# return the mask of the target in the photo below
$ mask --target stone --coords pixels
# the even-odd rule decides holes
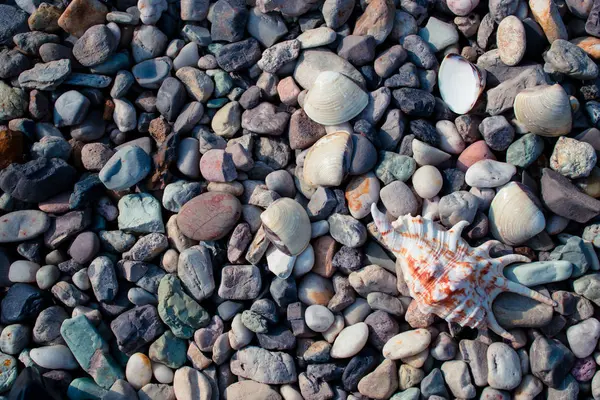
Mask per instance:
[[[179,279],[171,275],[166,275],[161,279],[158,291],[158,296],[159,300],[158,311],[161,318],[171,329],[176,336],[182,338],[189,338],[193,336],[195,330],[209,324],[209,314],[192,298],[184,293]]]
[[[361,351],[367,342],[368,336],[368,327],[363,321],[356,324],[345,328],[344,328],[337,337],[334,342],[330,353],[332,358],[340,359],[353,357]]]
[[[111,322],[110,326],[115,337],[120,350],[127,354],[133,354],[135,351],[148,344],[164,332],[164,326],[159,319],[159,315],[155,307],[151,305],[143,305],[145,306],[136,307],[120,315]]]
[[[393,2],[388,0],[378,0],[370,3],[356,23],[353,33],[353,35],[370,35],[376,40],[377,44],[383,43],[392,30],[394,24],[395,10]]]
[[[566,177],[574,179],[588,176],[597,162],[596,153],[591,144],[564,137],[560,137],[556,143],[550,161],[550,167],[555,171]]]
[[[256,298],[260,292],[261,286],[261,280],[259,271],[257,267],[253,265],[243,265],[239,266],[235,265],[224,266],[222,272],[221,283],[218,292],[219,296],[225,299],[232,300],[247,300]]]
[[[0,243],[7,243],[25,241],[37,237],[47,231],[50,227],[51,221],[47,214],[40,211],[32,210],[22,210],[5,214],[0,222]]]
[[[259,44],[255,39],[252,38],[225,45],[220,49],[216,55],[219,66],[224,70],[228,72],[233,72],[245,69],[257,63],[261,57],[261,52]]]
[[[419,36],[429,43],[433,50],[437,52],[457,43],[459,38],[456,28],[453,24],[444,22],[434,17],[430,17],[428,20],[427,25],[419,30]]]
[[[300,42],[297,40],[290,40],[288,41],[281,42],[270,47],[263,52],[261,57],[257,64],[262,70],[271,73],[275,73],[285,64],[296,59],[298,57],[300,50]]]
[[[0,112],[0,120],[9,120],[21,117],[24,115],[27,108],[27,99],[24,90],[17,88],[13,88],[3,82],[0,82],[0,101],[4,106]]]
[[[69,5],[58,20],[58,25],[67,32],[77,37],[81,37],[85,33],[87,29],[95,25],[104,23],[108,10],[104,4],[96,0],[77,0],[69,3]]]
[[[132,387],[137,390],[150,383],[152,379],[152,369],[150,360],[144,353],[136,353],[131,356],[127,362],[125,373],[127,380]]]
[[[56,61],[51,61],[47,63],[38,63],[31,69],[22,72],[19,76],[19,83],[21,87],[25,88],[43,90],[54,90],[67,79],[67,77],[71,72],[71,62],[68,58]]]
[[[125,378],[123,372],[116,362],[108,352],[108,345],[96,330],[92,323],[83,315],[65,320],[61,326],[61,334],[76,360],[87,373],[91,375],[95,382],[100,386],[107,389],[111,387],[116,380]]]
[[[195,240],[215,240],[224,237],[235,225],[241,214],[241,203],[233,196],[226,193],[212,192],[208,192],[194,198],[186,203],[182,208],[177,218],[177,223],[183,234]]]
[[[571,77],[584,80],[595,79],[598,75],[599,70],[597,66],[582,49],[566,40],[561,38],[553,41],[549,51],[544,53],[544,59],[546,63],[544,66],[544,70],[549,73],[556,72],[562,73]]]
[[[544,168],[542,172],[541,185],[541,196],[544,203],[548,209],[556,214],[582,223],[586,222],[596,215],[600,209],[600,201],[597,200],[579,191],[567,178],[548,168]]]
[[[525,134],[510,145],[507,150],[506,157],[507,162],[516,166],[519,167],[525,168],[532,164],[542,153],[544,149],[544,141],[537,135],[529,133],[531,134]]]
[[[575,359],[574,355],[568,348],[558,341],[554,339],[549,339],[542,336],[535,339],[530,348],[530,359],[531,371],[533,375],[541,380],[545,384],[554,388],[558,387],[563,381],[570,371]]]
[[[180,368],[186,363],[186,347],[187,342],[184,340],[175,336],[171,331],[167,330],[164,334],[157,339],[149,348],[149,357],[152,361],[161,363],[171,368]]]
[[[120,230],[131,232],[141,233],[164,232],[164,225],[162,219],[160,202],[151,195],[144,192],[139,194],[135,194],[123,196],[119,201],[118,206],[119,210],[118,225]]]
[[[178,369],[175,373],[173,384],[175,394],[177,399],[186,400],[198,399],[199,400],[211,400],[212,388],[208,378],[201,372],[187,366]]]
[[[282,384],[295,382],[297,378],[295,366],[292,357],[286,353],[272,352],[253,346],[248,346],[233,355],[230,362],[230,367],[233,374],[261,383],[270,384]]]
[[[535,262],[522,264],[518,263],[509,266],[503,270],[506,277],[513,281],[529,287],[554,282],[561,281],[569,278],[573,269],[573,265],[568,261],[542,261],[540,262]]]
[[[206,102],[212,94],[214,90],[214,82],[206,73],[196,68],[190,67],[183,67],[176,71],[176,76],[184,85],[189,95],[199,102]]]
[[[596,346],[597,341],[600,336],[600,322],[594,318],[590,318],[568,328],[566,332],[570,349],[577,358],[582,359],[587,357],[592,354]]]
[[[101,25],[95,25],[87,29],[83,35],[78,39],[73,48],[73,55],[80,64],[87,67],[92,67],[103,63],[108,60],[117,47],[118,42],[113,34],[107,26]]]
[[[362,223],[350,216],[336,213],[330,216],[327,221],[328,221],[330,228],[330,234],[335,240],[343,245],[354,248],[363,245],[366,241],[367,237],[366,229]]]
[[[494,88],[490,89],[487,93],[487,98],[486,111],[491,115],[497,115],[513,107],[515,97],[521,90],[547,83],[547,79],[541,66],[535,66],[524,70],[519,74],[511,79],[507,79]]]
[[[283,20],[279,14],[275,13],[263,13],[256,7],[250,9],[247,26],[248,33],[257,40],[265,47],[269,47],[273,45],[286,34],[288,30]]]
[[[268,385],[248,380],[246,381],[239,381],[227,386],[226,392],[226,398],[230,400],[281,400],[282,398],[278,392],[274,390]],[[283,385],[280,391],[283,392]]]
[[[27,13],[11,5],[2,4],[0,8],[0,26],[4,27],[0,36],[0,44],[5,45],[12,45],[12,40],[13,36],[19,33],[27,31]]]
[[[492,343],[489,347],[487,352],[488,368],[488,383],[492,388],[506,390],[511,390],[517,387],[521,381],[521,370],[519,358],[516,352],[509,346],[503,343]]]

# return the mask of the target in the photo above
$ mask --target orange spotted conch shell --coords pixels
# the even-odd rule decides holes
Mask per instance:
[[[417,302],[420,311],[424,313],[432,313],[448,321],[470,328],[488,328],[511,342],[515,342],[516,338],[499,325],[492,311],[492,303],[496,296],[503,292],[511,292],[526,296],[548,305],[555,306],[555,302],[534,290],[505,278],[502,271],[505,266],[514,262],[531,262],[527,257],[517,254],[511,254],[496,258],[491,258],[488,251],[500,241],[491,240],[478,247],[471,247],[461,236],[462,230],[470,224],[465,221],[459,222],[449,230],[445,230],[433,221],[424,217],[401,216],[392,224],[374,203],[370,209],[382,243],[397,256],[396,268],[400,268],[411,295]]]

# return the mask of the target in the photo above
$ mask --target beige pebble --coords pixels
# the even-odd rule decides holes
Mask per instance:
[[[525,53],[526,47],[526,37],[524,25],[516,16],[508,16],[501,21],[498,27],[497,34],[497,44],[502,62],[510,66],[515,66],[521,61]]]

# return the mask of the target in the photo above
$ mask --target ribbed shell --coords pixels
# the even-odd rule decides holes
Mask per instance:
[[[560,85],[556,84],[551,86],[539,86],[523,90],[515,97],[514,106],[514,112],[517,119],[520,122],[531,132],[539,135],[553,137],[567,134],[571,131],[572,125],[571,103],[568,95]]]
[[[514,292],[550,305],[556,304],[551,300],[524,286],[508,280],[502,274],[503,267],[513,262],[529,262],[530,260],[521,255],[513,254],[494,259],[489,257],[489,249],[498,241],[490,241],[473,249],[461,236],[462,231],[469,223],[462,221],[447,231],[431,220],[422,217],[402,216],[392,225],[374,204],[371,211],[381,239],[397,257],[396,268],[400,268],[411,295],[416,300],[421,312],[435,314],[449,322],[472,328],[483,328],[488,327],[501,336],[510,340],[516,339],[499,325],[492,312],[492,303],[496,296],[503,292]]]

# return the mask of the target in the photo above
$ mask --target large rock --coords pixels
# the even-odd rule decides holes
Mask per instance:
[[[13,6],[5,4],[0,4],[0,45],[7,45],[12,46],[12,37],[17,34],[28,31],[27,19],[28,15],[21,10]]]
[[[560,216],[577,221],[577,222],[584,223],[597,216],[600,212],[600,201],[589,196],[579,190],[569,179],[554,171],[548,168],[544,168],[542,173],[541,184],[541,193],[543,202],[549,210]]]
[[[236,197],[228,193],[220,192],[208,192],[194,198],[187,202],[181,209],[177,217],[177,224],[182,233],[189,238],[200,241],[207,240],[217,240],[222,238],[228,234],[233,228],[241,215],[241,203]]]
[[[157,311],[155,307],[151,305],[144,305],[125,312],[117,317],[111,322],[110,326],[120,350],[129,355],[133,354],[137,350],[150,343],[164,332],[165,328],[160,319]]]
[[[232,356],[230,364],[231,372],[236,375],[261,383],[278,385],[296,382],[297,378],[294,360],[289,354],[280,352],[271,352],[255,346],[249,346],[239,351]]]

